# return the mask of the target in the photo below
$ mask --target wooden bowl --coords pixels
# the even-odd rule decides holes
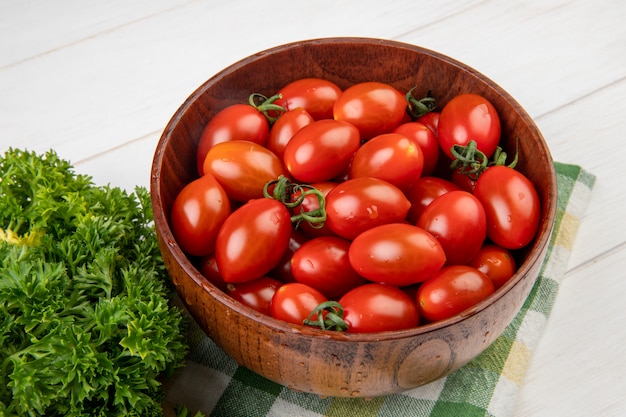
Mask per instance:
[[[399,392],[425,384],[444,376],[466,364],[489,346],[510,323],[527,297],[538,275],[547,249],[556,211],[556,179],[550,152],[539,130],[527,113],[507,92],[472,68],[443,55],[417,46],[385,40],[356,38],[329,38],[292,43],[261,52],[244,59],[216,74],[197,89],[176,112],[163,132],[154,157],[151,175],[151,191],[156,230],[165,263],[178,292],[191,314],[210,338],[238,363],[271,380],[295,390],[330,396],[374,397]],[[503,147],[511,151],[519,137],[519,170],[530,178],[536,186],[542,202],[540,229],[535,239],[519,257],[518,270],[514,277],[487,299],[455,317],[409,330],[366,334],[343,334],[289,324],[258,313],[227,296],[204,278],[176,243],[171,231],[168,219],[174,198],[185,184],[196,178],[196,147],[204,125],[221,109],[228,105],[245,101],[252,91],[271,96],[288,82],[305,77],[319,77],[331,80],[342,88],[364,81],[388,82],[404,92],[417,85],[416,97],[425,96],[429,90],[441,107],[454,96],[466,92],[481,94],[491,101],[501,116]]]

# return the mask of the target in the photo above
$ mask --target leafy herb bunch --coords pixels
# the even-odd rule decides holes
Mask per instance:
[[[39,155],[32,152],[10,149],[0,159],[0,416],[162,416],[160,402],[163,397],[161,378],[182,364],[186,351],[182,314],[171,303],[166,273],[156,240],[148,191],[138,186],[134,194],[115,187],[96,187],[89,176],[75,174],[72,166],[52,151]]]

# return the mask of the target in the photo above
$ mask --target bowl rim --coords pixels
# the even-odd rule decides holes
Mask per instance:
[[[552,157],[546,142],[534,121],[525,110],[506,90],[489,78],[468,65],[446,55],[420,46],[394,40],[363,37],[329,37],[290,42],[260,51],[237,61],[216,73],[198,87],[178,108],[165,127],[157,145],[152,164],[150,182],[152,206],[157,234],[166,242],[174,259],[183,271],[187,275],[204,291],[208,292],[218,302],[237,313],[274,331],[288,333],[297,333],[303,336],[349,342],[370,342],[386,340],[394,340],[426,335],[457,324],[479,313],[503,297],[517,285],[531,268],[545,253],[551,238],[556,212],[557,192],[556,175]],[[547,209],[541,213],[541,226],[528,250],[528,254],[523,263],[518,266],[514,275],[505,284],[484,300],[456,315],[443,320],[419,325],[409,329],[369,333],[352,333],[329,331],[303,325],[292,324],[261,313],[237,301],[222,291],[204,277],[178,245],[173,236],[161,197],[160,168],[163,162],[164,151],[170,139],[170,134],[176,124],[197,98],[223,77],[262,57],[305,45],[343,44],[356,43],[407,49],[431,56],[470,73],[491,87],[508,102],[516,106],[518,112],[533,125],[540,140],[541,151],[548,156],[549,168],[549,201],[541,203]]]

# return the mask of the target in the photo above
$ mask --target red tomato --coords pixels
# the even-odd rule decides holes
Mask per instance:
[[[180,192],[174,201],[170,217],[170,224],[174,237],[184,252],[194,256],[200,256],[207,255],[213,252],[218,231],[222,224],[230,214],[231,208],[228,197],[224,189],[212,175],[206,175],[187,184]]]
[[[458,314],[482,301],[494,292],[493,282],[483,273],[474,268],[464,265],[457,265],[442,268],[439,273],[421,285],[417,294],[417,305],[421,316],[432,322],[443,320]]]
[[[251,308],[265,315],[270,315],[270,307],[271,301],[277,289],[283,285],[283,283],[273,278],[267,277],[262,277],[251,281],[237,284],[227,284],[227,294],[234,299]]]
[[[452,191],[459,190],[459,187],[451,182],[441,178],[430,176],[426,176],[418,179],[414,186],[405,194],[412,205],[407,215],[407,220],[412,223],[416,224],[423,210],[436,198],[448,192]]]
[[[461,172],[460,169],[457,169],[452,172],[451,177],[451,181],[455,184],[461,189],[468,192],[473,193],[476,183],[476,179],[473,178]]]
[[[499,143],[501,130],[500,120],[497,112],[493,105],[485,98],[476,94],[460,94],[448,102],[442,109],[438,125],[438,139],[441,147],[448,157],[453,158],[450,150],[453,145],[467,145],[470,140],[476,141],[478,150],[482,151],[487,158],[491,157]]]
[[[326,198],[326,204],[327,224],[330,229],[339,236],[351,240],[367,229],[383,224],[400,222],[405,219],[411,204],[401,190],[386,181],[375,178],[364,177],[352,179],[340,183],[329,192]]]
[[[334,119],[350,123],[358,128],[362,140],[367,140],[377,135],[390,132],[400,124],[405,116],[407,103],[403,94],[393,87],[387,84],[378,82],[363,82],[351,86],[342,93],[334,105]]]
[[[290,282],[294,282],[295,280],[292,273],[291,263],[291,259],[296,250],[302,246],[305,242],[309,240],[309,236],[297,229],[292,229],[291,235],[288,246],[277,266],[272,269],[268,275],[269,275],[278,279],[284,283]]]
[[[349,262],[348,253],[350,246],[350,241],[338,237],[326,236],[313,239],[303,244],[294,254],[291,261],[292,273],[297,282],[306,284],[318,290],[330,299],[337,299],[350,290],[366,282],[362,277],[355,272]]]
[[[298,226],[298,228],[311,237],[330,236],[335,235],[335,234],[328,226],[326,222],[320,227],[314,227],[310,224],[306,222],[301,222]],[[293,214],[297,215],[303,212],[312,212],[319,209],[320,207],[318,199],[313,195],[306,195],[301,204],[293,209]],[[334,182],[317,182],[310,185],[322,193],[326,197],[330,191],[338,184]],[[295,193],[293,197],[294,200],[298,198],[301,193]]]
[[[344,307],[344,320],[348,325],[347,333],[369,333],[407,329],[416,327],[419,323],[419,316],[416,304],[409,296],[399,289],[388,285],[372,283],[357,287],[346,294],[338,301]]]
[[[215,145],[207,154],[204,163],[204,171],[213,175],[223,187],[229,197],[236,201],[245,202],[249,200],[263,197],[263,189],[266,183],[277,178],[285,173],[282,163],[272,152],[260,145],[248,141],[234,140]]]
[[[303,324],[313,310],[320,304],[327,301],[326,297],[319,291],[307,285],[300,283],[287,283],[280,287],[275,293],[270,304],[270,315],[274,318],[295,324]],[[314,320],[318,317],[312,317]]]
[[[314,120],[329,119],[333,119],[333,107],[336,101],[341,94],[341,89],[335,84],[328,80],[317,78],[303,78],[292,82],[282,88],[278,93],[283,97],[275,102],[288,110],[292,110],[298,108],[302,108],[308,112]]]
[[[437,138],[438,125],[440,116],[440,112],[431,111],[419,117],[415,122],[421,123],[428,127],[435,135]]]
[[[414,122],[400,124],[393,132],[405,135],[407,137],[414,140],[419,146],[423,155],[423,164],[422,175],[430,175],[434,172],[438,162],[440,150],[438,141],[432,130],[422,123]]]
[[[494,166],[489,168],[481,174],[476,183],[474,194],[484,207],[487,220],[487,236],[495,243],[507,249],[518,249],[524,247],[533,239],[537,232],[541,213],[540,199],[532,182],[517,170],[504,166]]]
[[[275,154],[279,159],[283,160],[284,150],[287,144],[291,139],[295,133],[303,127],[313,122],[314,119],[302,108],[297,108],[288,111],[281,115],[271,128],[267,142],[267,148]]]
[[[218,268],[225,282],[230,283],[238,283],[252,280],[261,277],[277,266],[288,246],[291,234],[291,215],[282,203],[273,199],[263,198],[250,201],[233,212],[225,221],[219,231],[217,237],[215,254]]]
[[[395,223],[375,227],[362,233],[354,239],[350,247],[349,254],[350,263],[356,272],[371,281],[399,286],[405,286],[424,281],[434,275],[444,264],[446,260],[445,253],[441,245],[431,234],[420,228],[409,224]]]
[[[227,284],[222,278],[218,268],[214,253],[201,257],[198,263],[198,268],[201,274],[210,282],[225,293],[227,290]]]
[[[284,152],[284,163],[290,173],[295,179],[305,183],[328,181],[344,172],[347,168],[354,154],[360,146],[359,132],[354,126],[345,122],[329,119],[316,121],[300,129],[292,138],[287,145]]]
[[[423,152],[417,141],[409,138],[403,134],[395,133],[385,133],[377,136],[364,143],[356,152],[350,165],[348,173],[348,178],[371,177],[383,179],[396,186],[404,192],[412,186],[421,175],[424,162]]]
[[[269,124],[267,118],[254,107],[247,104],[235,104],[225,108],[216,114],[209,122],[204,129],[198,144],[197,157],[197,165],[199,174],[203,176],[204,170],[204,162],[206,155],[213,146],[219,143],[235,140],[245,140],[257,143],[261,145],[265,145],[269,132]]]
[[[514,274],[516,270],[516,263],[510,252],[506,249],[493,244],[485,244],[473,260],[468,264],[486,274],[493,282],[495,289],[499,288],[507,282]]]

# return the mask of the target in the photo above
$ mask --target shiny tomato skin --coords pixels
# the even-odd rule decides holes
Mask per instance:
[[[422,284],[417,293],[417,303],[420,315],[432,323],[452,317],[481,302],[494,292],[493,282],[483,273],[467,265],[456,265],[442,268],[436,275]]]
[[[320,227],[315,227],[303,220],[297,227],[310,237],[331,236],[336,236],[336,234],[331,230],[326,222]],[[302,203],[293,209],[293,214],[296,215],[305,212],[311,212],[319,209],[320,206],[319,201],[314,195],[306,195]],[[313,188],[321,192],[325,199],[328,194],[337,184],[336,182],[327,181],[323,182],[317,182],[310,184]],[[293,199],[295,199],[302,194],[297,192],[293,194]]]
[[[179,193],[175,199],[170,216],[170,224],[174,237],[183,251],[190,255],[197,256],[203,256],[212,253],[215,248],[216,239],[219,229],[231,212],[230,201],[224,189],[212,175],[206,175],[187,184]]]
[[[329,119],[333,119],[333,108],[336,101],[343,91],[334,83],[328,80],[319,78],[311,77],[296,80],[286,85],[278,91],[282,97],[275,103],[281,105],[289,111],[298,108],[304,109],[314,120]]]
[[[405,219],[411,204],[400,189],[386,181],[377,178],[365,177],[350,179],[340,183],[329,192],[326,198],[327,225],[336,235],[351,240],[366,230],[379,225],[400,222]]]
[[[271,301],[277,289],[283,285],[282,281],[268,277],[263,277],[250,281],[237,284],[228,284],[226,292],[229,296],[247,306],[265,315],[270,315],[270,307]]]
[[[470,261],[468,265],[474,267],[488,276],[493,282],[495,289],[497,289],[504,285],[515,273],[516,269],[516,263],[510,251],[497,245],[488,243],[483,246],[478,253],[475,258]]]
[[[288,246],[291,234],[291,215],[282,203],[273,199],[263,198],[250,201],[233,212],[224,222],[217,235],[215,254],[218,268],[224,281],[228,283],[237,283],[249,281],[261,277],[277,266]]]
[[[327,301],[327,298],[319,291],[305,284],[295,282],[282,285],[275,293],[270,304],[270,315],[274,318],[285,321],[290,323],[302,325],[314,309],[320,304]],[[316,315],[311,318],[314,320],[318,317]]]
[[[465,145],[473,139],[477,144],[477,148],[485,154],[487,158],[491,157],[500,141],[501,127],[499,116],[493,105],[485,98],[477,94],[468,94],[457,95],[443,107],[438,124],[438,138],[441,148],[448,157],[453,158],[450,149],[454,144]]]
[[[401,290],[392,286],[374,283],[370,283],[358,287],[345,294],[338,302],[344,307],[344,320],[348,325],[347,333],[369,333],[409,329],[416,327],[419,323],[419,314],[415,301]]]
[[[421,175],[425,176],[430,175],[434,172],[438,162],[440,151],[439,144],[435,135],[432,130],[422,123],[416,122],[410,122],[399,125],[393,132],[405,135],[407,137],[414,140],[419,146],[423,155],[423,167]]]
[[[370,281],[398,286],[406,286],[422,282],[430,278],[442,268],[446,260],[445,253],[441,245],[430,233],[418,227],[403,223],[396,223],[378,226],[361,233],[352,242],[349,252],[350,263],[355,271]]]
[[[304,109],[299,107],[288,111],[281,115],[271,128],[267,142],[266,147],[271,151],[282,161],[284,154],[284,149],[295,133],[303,127],[313,122],[314,120],[310,114]]]
[[[328,236],[311,239],[302,245],[293,255],[291,262],[293,276],[297,282],[306,284],[316,289],[330,299],[337,299],[350,290],[365,283],[365,279],[356,273],[350,264],[348,254],[351,243],[343,238]]]
[[[495,243],[507,249],[519,249],[529,244],[536,234],[538,229],[541,213],[540,199],[532,182],[517,170],[504,166],[494,166],[489,168],[481,174],[476,183],[474,194],[483,205],[487,216],[487,236]]]
[[[458,186],[451,182],[439,177],[429,176],[425,176],[419,178],[413,186],[409,190],[406,195],[411,204],[411,207],[407,215],[407,219],[411,224],[416,224],[423,210],[436,198],[450,191],[461,190]]]
[[[404,120],[407,104],[405,97],[395,88],[385,83],[377,82],[361,82],[353,85],[344,90],[334,105],[334,118],[352,124],[358,128],[362,140],[367,140],[377,135],[390,132]]]
[[[234,140],[215,145],[207,154],[204,163],[204,172],[213,175],[223,187],[229,197],[236,201],[245,203],[249,200],[263,197],[263,188],[266,183],[277,178],[285,173],[282,163],[273,153],[263,146],[249,141]]]
[[[235,104],[227,107],[217,113],[208,123],[204,129],[198,144],[197,157],[197,165],[199,174],[203,176],[204,170],[204,162],[206,155],[212,147],[219,143],[235,140],[246,140],[265,146],[269,133],[269,123],[266,117],[251,105],[245,104]]]
[[[438,125],[440,117],[440,112],[432,111],[419,117],[416,122],[420,123],[426,126],[434,133],[435,137],[437,137]]]
[[[354,154],[360,146],[360,139],[358,130],[351,124],[330,119],[324,119],[312,123],[302,128],[294,135],[285,148],[284,155],[284,164],[291,175],[299,181],[307,183],[329,181],[341,174],[346,170]]]
[[[422,174],[424,163],[423,151],[417,142],[403,134],[397,133],[386,133],[377,136],[364,143],[353,156],[348,172],[348,178],[371,177],[379,178],[389,182],[405,192],[411,187]]]
[[[422,212],[416,225],[431,233],[439,242],[443,248],[447,259],[447,265],[465,264],[475,257],[486,239],[486,217],[485,212],[479,200],[470,193],[461,190],[448,192],[432,201]]]

